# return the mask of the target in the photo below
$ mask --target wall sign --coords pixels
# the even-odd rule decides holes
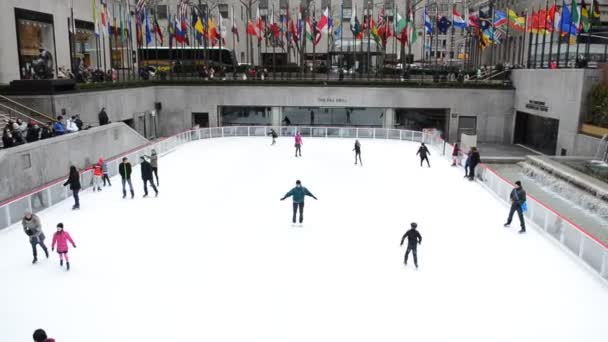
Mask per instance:
[[[347,102],[346,99],[342,98],[324,97],[320,97],[316,100],[318,100],[318,102],[330,104],[339,103],[345,103]]]
[[[548,106],[546,106],[545,102],[539,101],[529,100],[529,104],[528,102],[525,106],[526,108],[535,110],[539,111],[548,112]]]

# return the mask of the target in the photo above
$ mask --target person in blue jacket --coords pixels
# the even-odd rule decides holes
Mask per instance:
[[[289,197],[293,197],[293,216],[292,221],[295,225],[296,221],[296,214],[299,209],[299,223],[303,223],[303,216],[304,204],[305,196],[309,196],[317,200],[317,198],[306,188],[301,185],[301,181],[297,179],[296,183],[296,187],[290,190],[281,200],[282,201]]]
[[[53,126],[53,128],[55,135],[61,135],[65,134],[65,127],[63,123],[62,122],[63,117],[62,116],[58,116],[57,120]]]

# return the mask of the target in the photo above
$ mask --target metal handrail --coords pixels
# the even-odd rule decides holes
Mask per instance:
[[[19,111],[0,102],[0,107],[1,107],[9,111],[16,113],[21,116],[25,118],[29,121],[35,121],[37,122],[39,126],[48,127],[48,125],[44,123],[37,119],[31,117]]]
[[[0,99],[3,100],[7,101],[18,106],[43,117],[48,121],[54,121],[55,119],[51,117],[27,106],[18,102],[7,97],[2,95],[0,95]],[[37,120],[35,121],[39,121],[41,120]]]

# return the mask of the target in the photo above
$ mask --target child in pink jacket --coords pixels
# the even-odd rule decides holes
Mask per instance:
[[[295,152],[295,156],[298,157],[298,156],[301,157],[301,152],[302,138],[299,132],[296,132],[295,137],[295,148],[296,148]]]
[[[75,249],[76,246],[69,233],[63,230],[63,223],[58,223],[57,228],[57,232],[53,235],[52,246],[52,252],[57,244],[57,251],[59,255],[60,259],[60,266],[63,266],[63,260],[65,256],[67,270],[71,269],[68,256],[68,241],[72,244]]]

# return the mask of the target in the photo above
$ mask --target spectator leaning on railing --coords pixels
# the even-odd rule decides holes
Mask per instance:
[[[54,131],[56,136],[58,135],[62,135],[66,133],[66,130],[64,125],[62,122],[63,118],[62,116],[58,116],[57,121],[54,123],[53,128]]]

